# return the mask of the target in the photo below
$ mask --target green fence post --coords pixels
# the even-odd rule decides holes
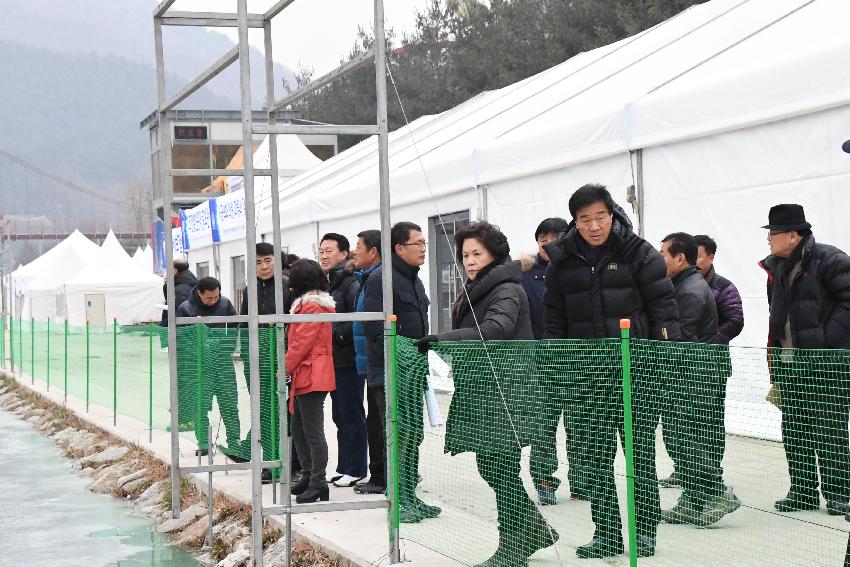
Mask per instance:
[[[0,366],[5,367],[5,359],[6,361],[5,350],[6,324],[5,325],[6,317],[5,312],[0,319]]]
[[[276,373],[277,369],[276,332],[277,328],[273,325],[269,327],[269,341],[270,363],[271,370],[270,375],[270,384],[269,417],[270,425],[269,429],[272,437],[270,446],[274,452],[278,447],[276,422],[275,418],[277,403],[276,397],[277,391],[277,386]],[[277,479],[280,471],[281,470],[276,468],[271,470],[273,479]],[[280,454],[264,457],[268,460],[280,459]]]
[[[50,346],[51,320],[52,319],[48,318],[47,323],[47,335],[46,339],[47,365],[46,371],[47,391],[51,390],[50,389],[50,363],[51,359]]]
[[[86,319],[85,328],[85,337],[86,369],[86,412],[89,413],[90,393],[90,322]]]
[[[22,330],[23,324],[23,320],[22,316],[19,320],[19,347],[18,351],[20,355],[19,367],[22,377],[23,375],[24,368],[23,341],[23,335]]]
[[[113,318],[113,425],[117,427],[117,318]]]
[[[68,324],[69,326],[67,316],[64,321],[64,380],[64,398],[63,405],[67,405],[68,389]]]
[[[31,318],[30,334],[31,358],[31,383],[34,384],[35,378],[35,373],[34,369],[35,363],[35,335],[34,318]]]
[[[193,326],[196,334],[196,414],[194,424],[195,425],[196,439],[198,442],[198,448],[201,449],[200,442],[202,438],[207,437],[207,431],[201,431],[200,420],[202,409],[202,372],[201,368],[202,364],[201,337],[201,326],[198,324]],[[207,439],[207,448],[209,451],[209,439]]]
[[[15,330],[14,322],[14,318],[10,316],[9,321],[9,338],[10,364],[10,368],[14,373],[15,361],[14,336],[14,328]]]
[[[631,321],[627,319],[620,319],[623,384],[624,426],[627,492],[628,528],[629,550],[629,567],[637,567],[637,545],[635,501],[634,459],[631,366],[630,339],[630,331]]]
[[[149,383],[148,387],[149,403],[149,443],[152,443],[153,415],[153,345],[154,327],[153,323],[148,324],[149,344]]]
[[[388,452],[388,457],[392,472],[392,482],[390,487],[391,501],[391,507],[388,514],[390,544],[392,549],[399,541],[399,528],[400,524],[399,505],[399,465],[398,442],[398,423],[397,368],[397,316],[392,314],[390,330],[390,365],[387,388],[389,399],[390,410],[388,418],[391,425],[391,431],[390,446]]]

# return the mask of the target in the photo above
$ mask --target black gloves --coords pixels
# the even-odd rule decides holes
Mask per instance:
[[[438,342],[438,338],[434,335],[427,335],[421,338],[416,341],[417,348],[422,355],[426,355],[431,346],[431,343]]]

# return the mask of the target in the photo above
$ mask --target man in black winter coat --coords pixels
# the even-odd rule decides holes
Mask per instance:
[[[178,401],[178,419],[180,431],[193,431],[197,402],[194,371],[195,364],[193,357],[194,351],[177,349]],[[192,291],[198,282],[197,278],[189,269],[189,262],[183,258],[175,258],[173,263],[174,275],[175,310],[190,297]],[[167,328],[168,324],[168,309],[163,309],[160,325]],[[163,348],[167,348],[168,344],[166,331],[160,332],[160,343]],[[163,283],[163,297],[167,299],[167,285]]]
[[[781,512],[819,509],[820,505],[818,490],[818,468],[820,473],[820,490],[827,502],[827,510],[830,515],[847,514],[850,510],[850,452],[847,423],[850,412],[850,358],[845,351],[850,348],[850,257],[834,246],[816,243],[802,206],[795,204],[781,204],[770,208],[767,239],[772,253],[760,263],[768,274],[767,295],[770,309],[769,334],[771,379],[778,385],[781,401],[783,442],[789,467],[791,485],[787,496],[775,502],[775,508]]]
[[[366,282],[364,293],[364,312],[380,312],[383,308],[382,272],[388,264],[392,267],[393,311],[397,318],[397,335],[417,340],[427,335],[429,330],[428,313],[429,302],[424,285],[418,275],[420,266],[424,264],[426,255],[426,242],[420,226],[410,222],[400,222],[393,226],[391,233],[393,252],[390,259],[374,270]],[[436,517],[441,511],[438,507],[427,505],[416,497],[415,492],[418,477],[419,447],[424,438],[423,419],[411,420],[412,427],[399,428],[399,497],[401,521],[407,523],[418,522],[425,518]],[[379,412],[378,404],[384,404],[385,389],[383,337],[384,330],[382,322],[365,322],[363,326],[367,345],[367,381],[370,412]],[[399,392],[399,398],[418,400],[418,408],[407,408],[408,411],[422,412],[424,387],[419,392]],[[355,493],[370,493],[380,489],[370,479],[369,483],[355,487]],[[369,443],[386,443],[385,431],[370,431]],[[373,470],[376,464],[372,463],[369,468]],[[398,385],[408,387],[413,385]]]
[[[629,318],[634,337],[661,340],[679,338],[678,314],[672,284],[666,276],[666,267],[660,254],[647,242],[632,231],[631,223],[604,186],[590,184],[578,189],[569,200],[569,207],[573,222],[565,235],[545,247],[551,261],[546,276],[544,338],[604,339],[620,337],[620,319]],[[587,480],[593,521],[596,527],[593,541],[575,550],[579,558],[602,558],[623,553],[622,529],[613,469],[617,446],[617,434],[623,424],[620,348],[604,341],[586,341],[583,345],[554,343],[551,348],[566,350],[552,357],[552,365],[560,364],[560,378],[549,383],[552,398],[575,413],[574,428],[569,434],[579,454],[581,473]],[[660,507],[655,465],[655,432],[659,417],[659,398],[663,393],[661,382],[647,366],[636,360],[633,366],[634,456],[638,550],[640,556],[653,556]]]
[[[672,380],[666,402],[661,406],[664,440],[684,490],[676,506],[662,513],[662,520],[668,523],[683,523],[705,526],[715,523],[724,515],[740,508],[740,502],[730,491],[728,496],[722,478],[721,453],[716,450],[718,440],[725,438],[724,419],[724,403],[725,377],[718,372],[723,352],[706,344],[716,339],[718,322],[716,305],[713,293],[696,266],[698,247],[696,241],[691,235],[682,232],[669,235],[662,240],[661,252],[667,266],[667,274],[673,282],[678,308],[682,342],[701,343],[693,346],[683,344],[677,351],[677,362],[686,372]]]
[[[279,459],[280,435],[280,415],[276,374],[277,333],[282,333],[284,329],[268,324],[259,324],[260,384],[261,443],[264,460],[275,460]],[[256,245],[257,306],[259,315],[270,315],[276,313],[275,257],[273,244],[259,241]],[[240,350],[247,387],[250,393],[250,366],[248,358],[249,345],[248,341],[247,324],[241,324]],[[285,314],[289,312],[289,280],[284,275],[280,284]],[[295,448],[291,444],[291,474],[297,475],[300,470],[300,466]],[[250,459],[251,431],[246,436],[243,450],[238,457],[244,460]],[[247,286],[243,289],[240,315],[248,315],[248,291]],[[264,468],[262,479],[266,484],[272,481],[272,472]]]
[[[336,379],[336,390],[330,393],[332,404],[332,417],[337,429],[337,441],[338,455],[336,471],[327,480],[337,486],[352,487],[366,476],[367,462],[367,439],[366,416],[364,405],[365,377],[356,373],[353,328],[353,322],[333,322],[333,354]],[[335,301],[337,313],[351,313],[356,311],[356,305],[360,284],[353,272],[353,263],[349,266],[350,243],[345,236],[335,233],[328,233],[322,237],[319,250],[319,262],[329,281],[329,292]]]
[[[225,453],[238,452],[240,445],[240,423],[238,413],[238,396],[232,354],[235,348],[236,334],[235,326],[219,323],[203,325],[183,326],[178,329],[178,350],[190,351],[197,357],[195,367],[200,384],[197,385],[200,395],[195,423],[195,431],[198,444],[197,454],[206,456],[208,449],[209,412],[212,408],[212,400],[215,395],[226,433],[227,447]],[[222,296],[218,280],[212,277],[205,277],[200,279],[187,300],[179,306],[176,313],[177,317],[197,317],[236,316],[236,311],[229,299]]]

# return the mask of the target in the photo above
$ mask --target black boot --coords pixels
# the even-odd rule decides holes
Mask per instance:
[[[304,493],[307,489],[309,485],[309,474],[303,474],[300,478],[297,483],[291,485],[290,492],[294,495],[300,495]]]
[[[623,541],[610,538],[594,537],[587,545],[579,546],[576,550],[576,554],[578,558],[600,558],[611,557],[622,554],[624,551]]]
[[[300,504],[309,503],[320,501],[329,501],[329,488],[327,485],[321,488],[308,488],[296,497],[296,502]]]

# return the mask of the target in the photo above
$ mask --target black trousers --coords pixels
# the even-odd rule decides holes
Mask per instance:
[[[337,429],[338,460],[336,469],[338,473],[360,478],[365,477],[367,468],[367,437],[366,414],[364,406],[365,377],[357,374],[355,368],[342,368],[336,367],[336,390],[331,392],[332,408],[332,417]]]
[[[368,408],[367,425],[370,482],[382,486],[386,486],[386,425],[385,392],[384,385],[379,386],[367,386],[367,404]]]
[[[547,524],[528,495],[522,483],[520,476],[520,451],[501,453],[476,453],[476,462],[479,473],[495,493],[496,499],[499,534],[501,538],[519,535],[530,531],[539,530]]]
[[[726,378],[702,374],[696,370],[692,374],[671,380],[664,400],[661,405],[661,416],[663,436],[668,453],[674,462],[675,469],[681,480],[685,496],[698,507],[710,497],[724,493],[722,460],[725,449],[725,414]]]
[[[324,433],[324,402],[328,392],[311,392],[295,397],[294,410],[291,421],[293,442],[297,448],[303,474],[309,476],[309,487],[314,488],[323,488],[327,486],[326,471],[328,456],[328,448]]]
[[[575,419],[574,412],[558,403],[555,409],[548,407],[554,404],[548,404],[544,407],[545,417],[544,427],[537,433],[532,441],[530,459],[530,472],[535,485],[539,487],[543,483],[548,483],[556,490],[560,484],[560,480],[553,475],[559,466],[556,442],[557,429],[562,414],[566,433],[566,452],[569,468],[567,473],[570,492],[574,495],[587,496],[586,481],[581,476],[575,464],[579,459],[575,444],[570,437],[570,431],[574,431],[578,425],[569,423]]]
[[[774,373],[779,384],[781,400],[783,442],[788,463],[791,483],[790,493],[804,497],[818,497],[818,469],[820,469],[820,489],[825,499],[832,501],[848,502],[850,498],[850,441],[848,437],[848,417],[850,413],[850,375],[837,373],[845,370],[838,365],[833,368],[793,363],[789,365],[780,364]]]
[[[567,402],[573,404],[576,420],[570,420],[571,431],[569,435],[577,453],[579,474],[586,479],[591,503],[591,513],[595,528],[595,536],[615,546],[622,543],[622,525],[615,482],[614,463],[618,446],[617,433],[624,437],[622,391],[619,375],[606,378],[600,377],[575,385]],[[660,415],[659,400],[664,388],[654,379],[640,379],[636,374],[632,396],[635,497],[635,506],[638,535],[655,537],[660,516],[660,503],[655,460],[655,437]]]

